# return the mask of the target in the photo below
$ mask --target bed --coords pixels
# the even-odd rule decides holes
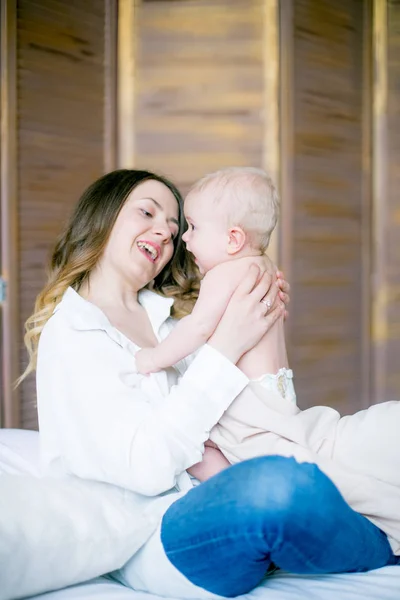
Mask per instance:
[[[400,600],[400,566],[390,566],[367,573],[324,576],[300,576],[280,572],[266,579],[264,583],[255,590],[242,598],[257,600],[358,600]],[[32,431],[4,430],[0,431],[0,473],[41,475],[38,444],[38,434]],[[105,576],[60,590],[39,595],[34,597],[41,600],[87,600],[95,598],[101,600],[158,600],[157,598],[126,588]]]

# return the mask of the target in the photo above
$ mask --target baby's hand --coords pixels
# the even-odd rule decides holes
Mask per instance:
[[[154,361],[153,354],[153,348],[144,348],[135,353],[136,367],[140,374],[147,374],[158,371],[159,369]]]

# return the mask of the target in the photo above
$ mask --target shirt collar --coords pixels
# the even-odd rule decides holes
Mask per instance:
[[[54,310],[54,313],[61,311],[66,315],[71,326],[75,329],[83,331],[100,329],[105,331],[121,345],[121,337],[118,331],[110,322],[107,317],[101,309],[78,294],[72,287],[68,287],[61,301]],[[143,306],[147,313],[154,331],[157,335],[162,325],[170,316],[171,308],[174,302],[173,298],[166,298],[147,289],[144,289],[139,292],[139,303]]]
[[[171,309],[174,303],[174,298],[167,298],[156,293],[148,289],[144,289],[139,292],[138,300],[140,304],[144,307],[147,313],[154,331],[157,335],[161,326],[171,315]]]

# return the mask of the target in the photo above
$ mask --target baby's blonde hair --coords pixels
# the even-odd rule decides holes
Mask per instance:
[[[264,253],[269,245],[270,238],[278,220],[280,203],[278,194],[272,180],[264,170],[251,167],[230,167],[216,171],[205,176],[193,185],[189,192],[187,197],[200,193],[208,193],[213,201],[218,204],[224,201],[227,214],[228,226],[239,226],[249,235],[251,244]]]

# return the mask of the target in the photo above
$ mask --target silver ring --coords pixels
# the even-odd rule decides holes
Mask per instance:
[[[267,313],[270,310],[272,305],[270,300],[268,299],[264,299],[264,297],[261,301],[262,303],[266,305],[267,309]]]

